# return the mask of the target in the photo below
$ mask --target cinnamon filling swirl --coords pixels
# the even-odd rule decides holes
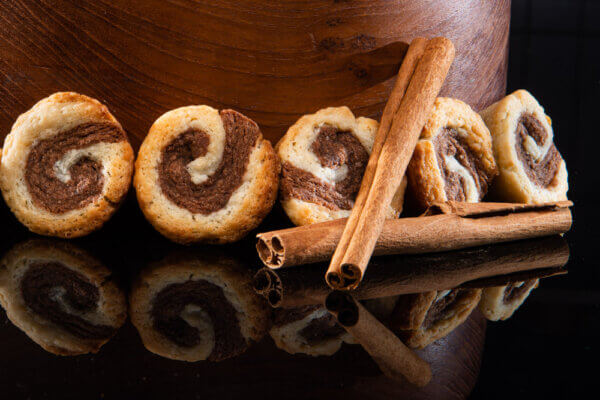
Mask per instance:
[[[101,195],[104,183],[103,166],[90,155],[85,153],[84,149],[90,146],[101,143],[114,143],[126,140],[126,136],[123,130],[117,125],[106,123],[85,123],[47,139],[41,140],[31,148],[26,163],[25,180],[32,200],[37,206],[55,214],[60,214],[73,210],[83,208]],[[78,155],[76,150],[82,150]],[[67,171],[60,171],[61,167]]]
[[[308,345],[315,345],[326,340],[338,337],[346,331],[339,325],[331,314],[325,312],[325,315],[311,319],[297,334],[305,340]],[[274,326],[283,326],[303,319],[315,311],[322,310],[324,307],[317,305],[312,305],[288,309],[278,310],[275,315],[274,322]]]
[[[528,290],[536,284],[536,280],[527,281],[518,283],[511,283],[506,286],[504,293],[503,302],[507,304],[514,300],[519,298]]]
[[[428,310],[422,325],[425,330],[429,328],[442,318],[444,315],[455,303],[460,294],[460,290],[450,290],[442,296],[438,295]]]
[[[515,149],[518,157],[522,164],[529,179],[535,184],[541,187],[546,187],[551,186],[559,169],[562,159],[558,151],[552,142],[544,156],[537,159],[528,150],[526,146],[527,138],[531,137],[537,146],[543,147],[549,139],[549,134],[537,118],[531,114],[525,113],[521,115],[517,125]]]
[[[232,110],[224,110],[220,112],[226,134],[224,147],[221,160],[215,171],[201,183],[194,183],[187,167],[194,160],[206,155],[210,141],[208,134],[199,130],[191,129],[180,134],[163,149],[158,168],[159,185],[163,193],[175,204],[192,212],[207,215],[220,210],[226,206],[233,193],[241,186],[243,177],[246,171],[251,153],[260,135],[259,127],[253,121],[239,113]]]
[[[281,186],[281,193],[283,198],[294,198],[324,206],[332,210],[349,210],[353,207],[355,198],[360,188],[360,184],[370,155],[360,142],[351,132],[341,131],[330,125],[320,127],[315,140],[311,145],[311,149],[318,159],[321,166],[333,169],[338,169],[347,165],[347,173],[342,180],[333,184],[324,181],[311,173],[296,167],[288,162],[283,162]]]
[[[57,262],[40,262],[31,265],[23,276],[21,282],[21,291],[25,304],[36,314],[50,321],[75,336],[84,339],[107,339],[115,332],[115,327],[94,324],[78,316],[93,312],[97,309],[100,295],[98,287],[93,284],[83,275]]]
[[[461,136],[457,130],[453,128],[444,128],[433,140],[438,164],[440,171],[445,182],[445,192],[448,200],[455,201],[468,201],[469,197],[475,198],[479,201],[487,193],[488,187],[493,177],[487,175],[480,159],[470,147],[465,138]],[[470,196],[470,191],[476,191],[475,195]]]
[[[200,344],[203,339],[198,329],[187,322],[181,317],[187,305],[195,305],[208,315],[211,321],[214,332],[214,346],[207,360],[218,361],[239,354],[245,350],[248,345],[241,332],[235,308],[226,298],[221,287],[204,280],[199,280],[168,285],[157,294],[153,301],[151,312],[155,329],[178,346],[190,348]]]

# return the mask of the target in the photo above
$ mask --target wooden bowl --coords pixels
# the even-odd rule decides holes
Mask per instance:
[[[36,101],[56,91],[73,90],[95,97],[106,103],[128,132],[135,147],[139,146],[153,121],[167,110],[191,104],[207,104],[219,108],[233,108],[258,121],[268,139],[276,141],[299,116],[327,106],[348,105],[356,114],[377,117],[385,104],[391,85],[410,40],[417,36],[446,36],[454,41],[458,54],[441,94],[461,99],[479,109],[502,96],[505,90],[510,9],[510,0],[485,1],[475,0],[314,0],[292,1],[236,0],[205,1],[123,0],[22,0],[3,2],[1,9],[0,54],[0,133],[5,136],[18,115],[30,108]]]

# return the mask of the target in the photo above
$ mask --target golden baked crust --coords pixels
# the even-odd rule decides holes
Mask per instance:
[[[3,258],[0,267],[0,302],[11,322],[23,331],[35,342],[47,351],[59,355],[73,355],[95,353],[111,338],[97,339],[85,339],[76,336],[43,317],[33,313],[25,303],[21,291],[21,280],[33,262],[49,262],[58,263],[86,277],[99,291],[99,298],[96,311],[84,313],[82,318],[92,323],[114,327],[115,331],[122,326],[126,318],[127,310],[124,292],[110,278],[110,271],[95,259],[83,251],[68,243],[46,240],[31,240],[14,246]]]
[[[173,203],[162,191],[159,182],[158,166],[163,149],[177,137],[189,129],[198,129],[208,134],[211,139],[224,138],[225,133],[222,121],[218,111],[208,106],[188,106],[169,111],[156,120],[141,146],[136,162],[134,181],[138,202],[148,221],[162,234],[171,240],[181,243],[203,242],[218,243],[234,242],[242,238],[251,230],[257,227],[271,209],[276,199],[280,166],[278,158],[269,141],[263,138],[261,133],[251,153],[241,185],[237,188],[224,208],[207,215],[192,212]],[[211,157],[205,168],[208,170],[220,161],[221,150],[215,145],[214,151],[210,150],[204,158]]]
[[[318,129],[326,125],[331,126],[340,131],[350,132],[370,154],[378,127],[377,121],[362,117],[356,118],[349,108],[345,107],[333,107],[322,109],[314,114],[304,115],[292,126],[277,144],[276,149],[282,164],[288,163],[299,169],[312,173],[316,178],[333,186],[347,174],[347,163],[337,168],[329,168],[321,165],[317,157],[310,148],[317,136]],[[281,203],[287,215],[296,226],[305,225],[348,217],[351,210],[329,207],[302,199],[288,196],[281,197]],[[402,210],[406,185],[406,180],[403,180],[392,202],[389,212],[389,218],[397,217]]]
[[[429,311],[438,297],[448,295],[448,291],[436,291],[412,295],[401,296],[405,298],[399,300],[396,311],[402,318],[398,321],[393,321],[396,328],[400,329],[400,333],[405,343],[412,348],[423,348],[437,340],[446,336],[465,321],[478,304],[481,296],[481,289],[461,289],[455,299],[448,307],[444,308],[442,316],[428,326],[424,323]]]
[[[111,124],[125,134],[121,126],[104,104],[94,99],[80,94],[69,92],[59,92],[41,100],[28,111],[18,117],[10,133],[5,139],[0,167],[0,187],[6,202],[18,219],[32,231],[38,234],[68,238],[86,235],[99,228],[112,216],[126,195],[130,185],[133,171],[133,150],[127,140],[111,143],[101,143],[105,146],[92,145],[81,149],[81,156],[89,157],[100,161],[103,168],[102,173],[104,181],[102,193],[86,206],[61,213],[54,213],[37,206],[32,200],[25,179],[25,172],[29,151],[41,140],[47,139],[80,125],[90,123]]]
[[[500,172],[491,189],[491,194],[495,200],[526,203],[541,203],[566,200],[568,188],[568,175],[565,161],[561,158],[555,177],[547,187],[540,186],[530,180],[525,170],[524,164],[520,161],[516,148],[517,130],[520,118],[524,114],[532,115],[543,127],[548,136],[542,146],[531,145],[541,152],[536,159],[543,159],[553,144],[553,132],[551,120],[545,113],[543,108],[531,94],[524,90],[518,90],[483,110],[481,114],[492,135],[494,155]]]
[[[407,175],[409,179],[409,190],[421,208],[425,209],[434,203],[457,199],[447,197],[446,182],[439,165],[436,150],[435,140],[446,128],[455,130],[469,148],[470,153],[475,155],[478,159],[478,166],[487,180],[491,180],[497,173],[497,169],[492,150],[491,136],[481,117],[466,104],[460,100],[440,97],[435,100],[432,112],[422,131],[407,170]],[[485,193],[481,193],[470,173],[466,169],[458,167],[456,171],[464,180],[465,201],[472,202],[479,202]]]
[[[221,288],[226,299],[236,310],[236,315],[240,330],[248,345],[261,339],[267,331],[269,320],[269,308],[261,297],[255,294],[251,286],[252,273],[225,254],[212,255],[189,253],[172,255],[144,270],[135,280],[130,296],[130,318],[139,333],[144,345],[149,351],[167,358],[192,362],[208,359],[215,342],[214,330],[211,337],[201,337],[202,341],[193,347],[183,347],[172,341],[154,328],[151,310],[156,295],[170,285],[194,281],[206,281]],[[214,323],[208,316],[204,317],[203,310],[194,310],[198,314],[196,323],[205,328],[202,332],[210,332]],[[236,355],[230,353],[229,357]]]
[[[479,304],[479,309],[486,319],[493,321],[505,320],[511,317],[514,313],[525,301],[533,289],[537,288],[539,283],[538,278],[534,281],[520,282],[514,284],[517,285],[527,285],[527,289],[520,293],[509,300],[505,302],[505,296],[510,285],[491,287],[483,289],[481,300]]]

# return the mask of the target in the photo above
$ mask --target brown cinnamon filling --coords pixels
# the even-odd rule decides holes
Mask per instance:
[[[192,212],[207,215],[222,209],[226,206],[234,191],[240,187],[245,173],[251,152],[259,138],[260,132],[258,125],[248,118],[233,110],[222,110],[220,114],[224,127],[226,138],[221,161],[215,172],[200,184],[194,184],[187,169],[188,164],[198,158],[206,155],[211,138],[206,133],[199,130],[191,129],[180,134],[163,149],[161,159],[158,166],[159,183],[162,191],[170,200],[179,206]]]
[[[30,266],[22,278],[21,283],[21,291],[25,304],[36,314],[50,321],[75,336],[84,339],[105,339],[111,337],[115,331],[114,327],[102,325],[95,325],[68,311],[60,300],[75,312],[82,314],[93,311],[98,307],[99,295],[99,289],[83,275],[57,262],[39,262]]]
[[[309,345],[314,345],[325,340],[337,337],[343,333],[344,329],[336,322],[334,317],[329,313],[324,316],[313,319],[304,327],[298,332],[299,336],[305,339]],[[301,320],[313,312],[324,307],[318,305],[306,306],[288,309],[280,309],[275,312],[274,317],[274,326],[283,326]]]
[[[69,170],[70,178],[67,182],[63,182],[56,177],[54,170],[55,164],[64,157],[67,152],[104,142],[113,143],[126,140],[126,136],[123,130],[117,125],[105,123],[86,123],[47,139],[41,140],[31,148],[26,162],[25,180],[33,202],[39,207],[56,214],[61,214],[75,209],[79,209],[94,201],[102,193],[104,181],[101,164],[87,157],[80,158]]]
[[[434,301],[427,312],[426,316],[422,325],[424,329],[428,329],[441,319],[445,313],[447,311],[454,305],[460,293],[460,290],[451,290],[447,295],[440,299]]]
[[[479,201],[487,192],[488,188],[493,176],[488,176],[480,158],[470,147],[465,138],[463,138],[455,128],[444,128],[433,140],[437,158],[438,165],[445,183],[445,192],[448,200],[455,201],[466,201],[466,181],[461,175],[448,169],[445,161],[445,157],[454,157],[469,173],[473,178],[477,187],[479,195]]]
[[[151,312],[154,328],[171,341],[182,347],[193,347],[201,343],[202,339],[197,328],[190,325],[180,316],[185,307],[192,304],[199,307],[208,314],[212,322],[215,338],[214,347],[207,360],[218,361],[240,354],[247,348],[248,344],[242,335],[235,308],[226,298],[221,287],[204,280],[200,280],[168,285],[157,294],[153,301]]]
[[[331,314],[324,315],[325,316],[311,320],[299,333],[300,336],[304,338],[309,345],[314,345],[326,340],[338,337],[344,332],[344,328],[339,325]]]
[[[350,132],[337,130],[334,126],[325,125],[320,127],[316,138],[312,144],[311,149],[319,160],[321,166],[334,169],[347,165],[348,171],[345,178],[334,185],[325,182],[311,173],[298,168],[287,162],[283,162],[281,186],[281,194],[283,198],[296,198],[301,200],[318,204],[333,210],[348,210],[353,207],[355,198],[360,188],[360,184],[368,161],[369,155],[358,139]]]
[[[524,143],[528,135],[531,136],[538,146],[543,146],[549,136],[541,122],[531,114],[525,113],[520,117],[517,127],[515,148],[519,159],[523,164],[526,174],[532,182],[541,187],[547,187],[551,185],[558,171],[562,159],[558,151],[553,143],[551,145],[543,159],[538,162],[527,151]]]
[[[519,298],[528,290],[536,284],[536,280],[532,280],[528,281],[525,281],[521,286],[517,286],[517,283],[511,283],[505,287],[503,302],[507,304],[514,300]]]

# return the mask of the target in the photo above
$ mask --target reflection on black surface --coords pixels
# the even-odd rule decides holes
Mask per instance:
[[[33,340],[48,351],[60,355],[74,355],[95,352],[112,337],[124,322],[126,317],[126,308],[124,294],[110,279],[110,271],[93,258],[78,248],[65,242],[50,240],[30,240],[14,246],[2,259],[0,270],[0,301],[11,321],[22,330]]]
[[[210,248],[204,251],[188,251],[170,256],[144,270],[135,281],[130,296],[131,320],[138,330],[146,348],[153,352],[168,358],[189,361],[219,361],[236,356],[247,350],[251,343],[260,340],[265,333],[270,312],[263,301],[250,288],[251,271],[226,253]]]
[[[0,364],[4,371],[12,371],[9,365],[21,365],[20,374],[9,372],[6,378],[26,383],[35,380],[29,371],[40,371],[35,365],[47,365],[42,374],[58,386],[78,381],[73,393],[117,393],[102,384],[101,376],[110,381],[110,387],[129,387],[128,393],[144,393],[151,391],[168,395],[160,381],[175,384],[201,379],[204,384],[194,386],[194,393],[213,397],[218,394],[233,397],[245,397],[249,387],[260,387],[267,397],[279,397],[284,390],[291,398],[332,397],[341,386],[350,398],[403,396],[415,392],[383,376],[376,365],[348,333],[335,323],[321,307],[312,307],[314,300],[326,295],[327,289],[314,284],[312,269],[318,270],[318,281],[322,283],[320,265],[295,268],[276,272],[282,288],[282,310],[275,310],[256,296],[251,285],[251,278],[257,271],[259,264],[251,238],[234,246],[187,248],[169,243],[149,229],[142,229],[127,241],[109,224],[106,229],[91,237],[70,242],[70,246],[84,248],[111,268],[113,276],[125,287],[129,287],[131,324],[126,324],[96,356],[57,359],[35,346],[11,324],[5,323],[0,329],[0,340],[4,357]],[[402,294],[437,291],[460,285],[465,288],[478,288],[536,278],[544,266],[561,267],[568,259],[568,249],[563,239],[551,238],[434,255],[381,257],[375,259],[367,274],[362,290],[365,307],[394,332],[401,334],[395,325],[400,311],[399,300]],[[476,310],[445,336],[417,353],[432,365],[433,381],[417,393],[436,398],[457,398],[470,391],[475,383],[483,344],[484,321]],[[276,332],[283,316],[293,307],[309,310],[294,328],[283,334]],[[446,388],[459,378],[462,389],[458,392]],[[209,360],[221,362],[178,362],[167,358],[188,361]],[[30,235],[19,233],[13,239],[19,240]],[[243,321],[237,318],[241,309],[245,309]],[[5,241],[3,246],[10,251],[11,243]],[[503,275],[490,277],[490,270]],[[34,393],[35,389],[22,389],[27,393]],[[296,279],[295,286],[285,286]]]

